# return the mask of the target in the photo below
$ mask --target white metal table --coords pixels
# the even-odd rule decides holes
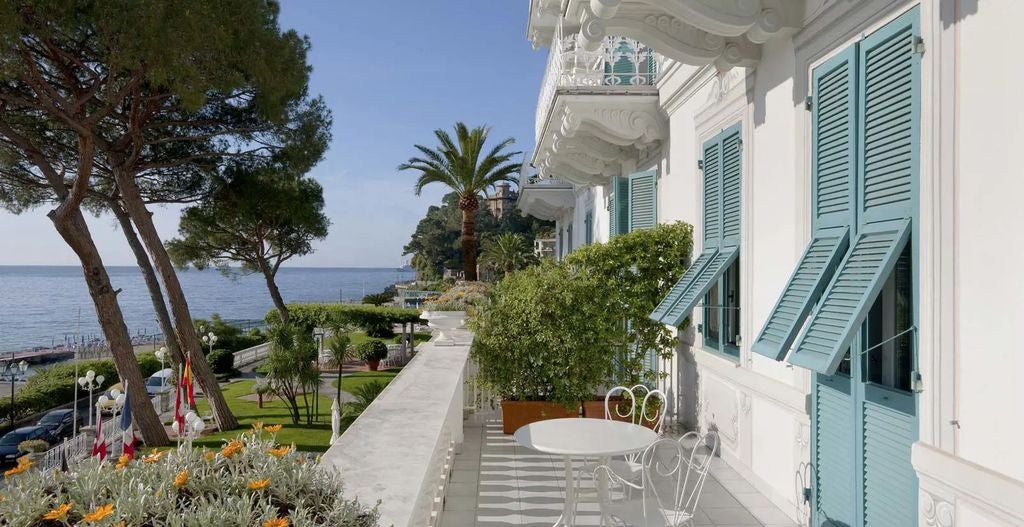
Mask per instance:
[[[514,433],[515,440],[521,445],[544,453],[562,456],[565,464],[565,502],[563,512],[554,526],[570,527],[574,525],[575,505],[575,494],[572,458],[600,458],[602,464],[607,464],[609,458],[641,451],[658,439],[657,434],[648,428],[626,422],[588,418],[563,418],[542,421],[523,426]],[[600,478],[598,492],[604,494],[607,482]]]

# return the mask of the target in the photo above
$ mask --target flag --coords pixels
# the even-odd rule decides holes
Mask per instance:
[[[183,398],[185,397],[184,378],[184,373],[176,385],[175,398],[174,419],[176,426],[175,432],[180,436],[183,435],[186,412],[182,409]]]
[[[188,406],[190,409],[195,407],[193,373],[192,375],[191,358],[190,353],[186,355],[186,360],[182,376],[183,383],[186,389]]]
[[[105,459],[107,454],[106,442],[103,437],[103,429],[102,431],[103,422],[102,415],[99,415],[97,420],[96,435],[92,448],[92,457],[99,457],[101,461]],[[99,414],[101,406],[97,405],[97,413]]]
[[[122,432],[122,454],[134,457],[136,440],[133,429],[133,419],[131,401],[128,390],[127,381],[124,385],[125,390],[124,397],[125,397],[119,423],[119,427]]]

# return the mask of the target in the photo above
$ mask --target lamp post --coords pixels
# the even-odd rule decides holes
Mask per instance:
[[[27,370],[28,366],[27,362],[23,360],[17,363],[15,363],[13,358],[8,362],[0,362],[0,369],[5,375],[9,377],[11,385],[11,401],[9,418],[11,427],[14,427],[15,411],[15,382],[19,373],[24,375]]]
[[[91,426],[93,421],[92,408],[93,403],[92,396],[94,390],[102,386],[104,379],[104,375],[98,375],[92,370],[88,370],[84,376],[77,379],[79,385],[89,393],[89,423]]]
[[[210,353],[212,353],[214,345],[217,342],[218,338],[212,331],[202,337],[202,342],[208,345]]]

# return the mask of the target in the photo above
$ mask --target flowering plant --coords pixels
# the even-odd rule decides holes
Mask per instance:
[[[118,459],[101,462],[93,458],[74,464],[69,472],[28,470],[7,476],[0,494],[0,526],[79,526],[88,527],[139,526],[196,527],[216,525],[231,526],[311,527],[330,526],[355,527],[375,527],[379,524],[376,507],[370,508],[342,495],[342,483],[338,474],[320,467],[313,460],[289,447],[275,445],[273,435],[260,430],[245,434],[216,451],[182,448],[151,453],[143,460]]]
[[[438,296],[428,299],[423,305],[423,311],[471,311],[475,307],[483,304],[486,300],[491,288],[488,284],[481,282],[459,282]]]

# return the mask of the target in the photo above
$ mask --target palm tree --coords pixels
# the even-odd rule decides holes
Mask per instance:
[[[461,121],[455,124],[455,142],[445,130],[439,129],[433,131],[441,146],[433,149],[420,145],[413,145],[423,155],[411,158],[399,166],[398,170],[414,170],[421,173],[415,185],[415,193],[419,196],[424,187],[432,183],[442,183],[459,195],[459,207],[462,213],[461,240],[465,280],[473,281],[477,280],[475,226],[480,194],[485,194],[499,182],[515,180],[522,164],[510,160],[522,152],[504,152],[515,141],[511,137],[501,141],[481,157],[489,132],[489,127],[477,127],[470,129]]]
[[[336,365],[338,373],[336,398],[339,405],[342,403],[341,398],[341,382],[343,370],[343,364],[347,361],[352,358],[352,350],[350,344],[350,337],[341,331],[341,328],[334,328],[332,338],[331,336],[327,343],[331,363]]]
[[[481,255],[482,263],[506,274],[525,267],[535,261],[534,253],[527,247],[525,238],[519,234],[506,232],[489,237],[484,240]]]

